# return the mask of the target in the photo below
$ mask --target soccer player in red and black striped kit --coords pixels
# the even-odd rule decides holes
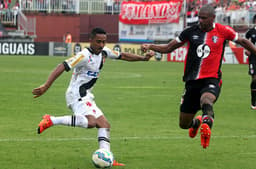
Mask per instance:
[[[248,51],[246,51],[246,53],[249,57],[249,75],[251,75],[251,82],[250,86],[251,92],[251,109],[256,110],[256,55]],[[246,32],[245,37],[251,41],[255,46],[256,44],[256,27],[253,27]],[[255,20],[254,23],[255,25]]]
[[[214,115],[213,104],[217,101],[220,91],[222,82],[221,79],[221,67],[224,51],[226,41],[229,40],[233,41],[240,45],[252,53],[256,54],[256,49],[252,43],[248,40],[239,36],[231,27],[222,25],[218,23],[214,23],[215,17],[215,9],[210,5],[204,5],[199,12],[199,24],[184,29],[178,37],[167,44],[142,44],[141,47],[142,51],[152,50],[161,53],[169,53],[187,43],[188,50],[184,65],[184,73],[183,80],[185,83],[185,91],[182,97],[182,102],[180,108],[180,119],[179,126],[183,129],[189,129],[189,135],[191,138],[195,137],[200,127],[201,139],[201,144],[203,148],[207,148],[209,145],[211,134],[211,130],[214,119]],[[195,117],[196,113],[200,110],[202,110],[202,115]]]

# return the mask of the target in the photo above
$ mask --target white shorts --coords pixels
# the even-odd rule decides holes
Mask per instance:
[[[97,118],[103,115],[103,113],[97,106],[94,100],[94,97],[88,97],[86,96],[76,101],[69,105],[68,106],[73,112],[76,115],[91,115]]]

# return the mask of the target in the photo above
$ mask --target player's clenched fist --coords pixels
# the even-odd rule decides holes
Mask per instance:
[[[41,86],[32,90],[32,94],[34,95],[34,98],[38,97],[45,93],[47,91],[48,87],[44,85],[41,85]]]
[[[154,51],[150,51],[146,53],[145,56],[145,60],[148,60],[155,55],[155,52]]]
[[[149,51],[150,45],[151,44],[142,44],[141,46],[141,50],[144,52],[146,52],[148,49]]]

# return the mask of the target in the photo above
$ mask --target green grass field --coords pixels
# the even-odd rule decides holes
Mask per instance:
[[[209,148],[203,149],[200,144],[199,136],[193,139],[188,138],[188,131],[179,128],[178,123],[180,97],[183,91],[183,84],[182,80],[183,68],[183,63],[157,62],[127,62],[107,60],[94,90],[95,97],[97,104],[103,111],[112,125],[111,140],[111,147],[116,159],[126,164],[126,167],[112,167],[123,169],[255,169],[256,149],[256,111],[250,110],[250,93],[249,89],[250,79],[247,65],[223,65],[223,83],[222,92],[218,101],[214,106],[215,114],[215,120],[212,132],[212,136]],[[66,107],[64,95],[72,72],[64,73],[44,95],[36,99],[32,98],[32,89],[42,84],[56,65],[66,59],[62,57],[30,56],[0,56],[0,71],[1,75],[0,92],[0,120],[0,169],[94,169],[91,159],[92,152],[98,148],[96,129],[73,128],[64,126],[57,126],[50,128],[40,135],[37,134],[37,126],[42,116],[46,113],[54,115],[63,115],[72,113]]]

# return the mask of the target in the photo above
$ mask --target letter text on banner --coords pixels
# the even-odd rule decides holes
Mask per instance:
[[[183,0],[171,0],[169,1],[164,1],[144,2],[140,2],[128,1],[130,2],[123,1],[121,7],[121,11],[119,17],[119,21],[125,24],[139,24],[160,23],[177,23],[179,22],[179,18]]]

